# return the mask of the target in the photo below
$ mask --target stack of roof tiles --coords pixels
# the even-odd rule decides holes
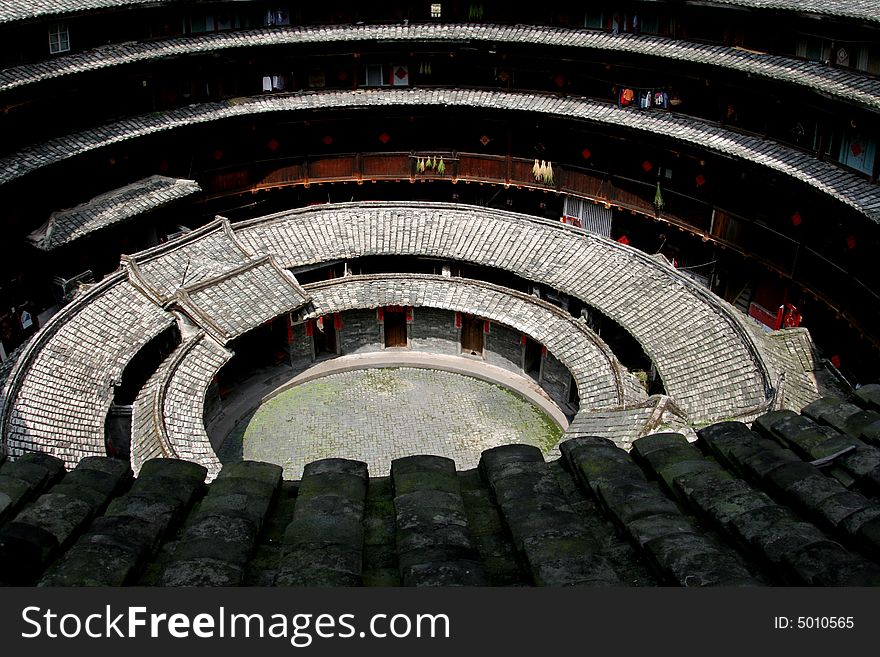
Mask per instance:
[[[283,481],[279,466],[247,461],[227,464],[208,486],[205,468],[186,461],[162,458],[147,460],[134,480],[126,462],[103,457],[84,458],[69,474],[55,457],[31,453],[0,465],[0,581],[8,584],[75,585],[446,586],[450,585],[647,586],[880,585],[880,385],[863,386],[850,400],[821,399],[799,413],[784,410],[759,417],[751,428],[733,421],[706,426],[693,444],[673,432],[636,439],[629,453],[603,438],[585,436],[563,442],[561,459],[547,463],[536,448],[516,444],[484,451],[478,469],[457,472],[451,459],[433,456],[411,456],[393,461],[390,477],[369,478],[365,463],[333,458],[307,464],[300,482]]]

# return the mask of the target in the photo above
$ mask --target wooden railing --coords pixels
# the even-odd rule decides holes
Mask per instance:
[[[246,167],[233,167],[207,172],[203,185],[211,198],[292,186],[345,182],[440,180],[487,183],[519,188],[539,189],[586,199],[623,209],[674,225],[739,253],[796,282],[865,333],[880,348],[880,336],[864,327],[880,326],[880,296],[868,286],[849,275],[844,269],[790,238],[768,227],[714,207],[709,203],[669,190],[663,190],[664,205],[661,211],[654,206],[656,184],[626,178],[599,171],[554,163],[554,180],[552,185],[535,179],[533,172],[534,161],[510,156],[437,151],[419,152],[357,153],[255,162]],[[443,157],[445,172],[417,169],[418,159]]]

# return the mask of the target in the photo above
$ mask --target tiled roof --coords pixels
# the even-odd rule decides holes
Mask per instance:
[[[570,371],[577,382],[581,409],[609,408],[643,402],[646,396],[619,363],[607,345],[583,324],[561,309],[534,297],[479,281],[454,277],[403,274],[397,275],[384,274],[368,276],[349,276],[306,286],[312,301],[307,317],[316,317],[351,309],[371,309],[389,305],[437,308],[474,314],[507,325],[532,337],[539,342]]]
[[[551,115],[625,128],[667,138],[708,151],[742,160],[797,180],[853,208],[875,222],[880,222],[880,187],[834,165],[778,143],[755,136],[737,133],[699,119],[667,113],[647,112],[582,98],[486,90],[442,89],[411,89],[346,90],[254,97],[186,107],[167,112],[140,116],[95,128],[30,147],[0,159],[0,184],[4,184],[41,168],[115,143],[186,126],[218,121],[223,119],[271,112],[372,107],[405,107],[414,106],[495,109]]]
[[[173,297],[177,290],[223,274],[245,264],[249,259],[249,253],[241,246],[232,233],[227,220],[219,218],[203,227],[190,232],[184,237],[130,256],[122,255],[122,260],[129,272],[132,282],[143,291],[160,303],[165,303]]]
[[[227,463],[207,487],[205,468],[187,461],[160,458],[147,461],[134,481],[125,461],[95,457],[84,459],[68,474],[55,457],[34,453],[0,464],[0,545],[0,582],[21,585],[80,586],[84,585],[415,586],[459,585],[702,586],[723,585],[880,586],[880,436],[880,399],[868,389],[864,399],[821,400],[799,414],[789,411],[762,415],[752,427],[729,421],[703,428],[694,443],[675,433],[654,434],[635,440],[629,453],[601,437],[570,438],[561,444],[562,458],[546,463],[537,447],[510,444],[483,452],[478,469],[458,471],[451,459],[418,454],[393,461],[390,477],[371,478],[364,462],[330,458],[308,464],[298,482],[284,481],[279,465],[249,461]],[[830,463],[820,467],[812,462],[831,455]]]
[[[170,0],[0,0],[0,23],[5,23],[24,20],[46,16],[52,16],[79,13],[102,9],[142,5],[153,5],[170,4]]]
[[[148,299],[127,281],[120,271],[109,277],[56,314],[29,343],[16,362],[4,388],[3,433],[7,450],[14,455],[27,451],[47,450],[71,466],[85,456],[106,454],[105,421],[124,368],[134,355],[149,341],[174,322],[174,318]]]
[[[734,316],[735,310],[669,267],[632,248],[551,222],[509,212],[444,203],[366,203],[316,206],[237,224],[236,235],[253,253],[273,254],[279,263],[291,268],[314,263],[376,255],[418,255],[470,262],[504,269],[571,295],[600,310],[632,334],[658,368],[666,390],[695,423],[762,411],[768,402],[767,394],[776,375],[758,355],[753,337]]]
[[[131,462],[134,473],[138,474],[144,463],[153,458],[168,457],[193,461],[206,468],[208,481],[213,480],[220,471],[220,463],[211,445],[202,419],[207,388],[214,376],[233,354],[201,331],[184,341],[162,364],[144,386],[133,404],[131,442]]]
[[[160,208],[197,193],[202,190],[196,181],[152,176],[122,188],[110,191],[74,208],[55,212],[43,226],[27,238],[39,248],[48,251],[132,218]]]
[[[79,13],[109,8],[171,4],[171,0],[0,0],[0,23],[24,20],[38,17]],[[830,16],[854,18],[875,22],[879,21],[874,0],[709,0],[698,4],[708,4],[725,5],[753,9],[770,9],[804,13],[813,13]]]
[[[217,340],[224,344],[276,317],[300,308],[306,304],[309,298],[308,293],[300,287],[292,275],[279,267],[271,256],[264,256],[213,278],[179,289],[176,296],[179,306]]]
[[[669,397],[662,395],[655,395],[639,405],[605,411],[581,411],[574,418],[565,432],[565,438],[589,436],[599,437],[610,441],[617,446],[629,450],[635,440],[652,433],[674,431],[690,436],[692,432],[687,426],[686,420]]]
[[[813,342],[807,329],[785,329],[768,333],[761,328],[755,327],[755,341],[763,350],[763,355],[777,376],[784,373],[784,379],[777,397],[777,408],[797,409],[802,408],[816,399],[817,384],[816,379],[816,372],[822,369],[815,356]]]
[[[724,5],[749,9],[760,9],[786,11],[807,14],[814,14],[845,18],[855,18],[875,23],[880,21],[880,17],[875,0],[701,0],[698,4],[705,4]]]
[[[411,24],[406,26],[396,25],[350,25],[311,27],[276,27],[158,40],[140,43],[115,44],[0,71],[0,92],[37,82],[135,62],[239,48],[270,47],[285,45],[382,41],[419,42],[456,42],[467,41],[552,46],[617,53],[637,54],[679,62],[686,62],[735,70],[753,76],[804,87],[838,99],[880,111],[880,81],[857,71],[787,57],[762,54],[719,45],[703,44],[656,36],[620,34],[542,26],[477,24]]]
[[[544,342],[559,359],[576,371],[612,372],[612,381],[593,375],[578,376],[582,399],[607,398],[606,408],[642,400],[633,379],[622,374],[606,348],[587,331],[548,332],[555,319],[536,320],[537,300],[526,308],[523,296],[482,284],[407,276],[381,281],[346,280],[320,285],[307,294],[269,258],[290,266],[369,255],[414,254],[466,261],[509,270],[582,299],[625,327],[639,341],[659,371],[667,391],[692,424],[725,417],[752,417],[771,404],[771,377],[788,368],[804,372],[803,364],[760,355],[774,350],[760,346],[728,306],[664,264],[631,248],[559,224],[512,213],[450,204],[392,204],[372,203],[314,207],[243,223],[235,234],[222,219],[172,242],[126,259],[127,271],[118,272],[68,306],[45,326],[19,357],[4,388],[3,433],[10,453],[49,448],[71,465],[84,455],[104,453],[104,421],[124,366],[150,340],[175,321],[163,308],[184,280],[200,280],[177,297],[183,307],[222,343],[277,315],[302,306],[310,293],[319,295],[312,310],[377,305],[429,305],[466,310],[467,300],[479,297],[483,316],[510,324]],[[197,403],[180,416],[180,422],[202,423]],[[274,300],[265,307],[254,307],[254,299]],[[449,300],[451,286],[458,286],[458,300]],[[559,343],[560,334],[579,343]],[[792,407],[789,399],[775,405]],[[249,252],[264,256],[251,261]]]

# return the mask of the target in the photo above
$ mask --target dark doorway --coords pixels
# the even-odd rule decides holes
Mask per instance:
[[[525,373],[537,381],[540,375],[541,360],[542,354],[542,344],[525,335],[524,358],[523,369]]]
[[[475,316],[462,313],[461,341],[462,353],[478,356],[482,356],[483,352],[483,343],[484,339],[483,330],[483,320]]]
[[[580,402],[578,390],[577,383],[574,377],[570,377],[568,395],[568,403],[577,408],[579,408],[579,404]]]
[[[328,315],[315,320],[313,331],[316,358],[326,354],[335,355],[337,354],[336,333],[333,315]]]
[[[403,308],[389,308],[384,309],[385,348],[396,347],[407,347],[406,313]]]

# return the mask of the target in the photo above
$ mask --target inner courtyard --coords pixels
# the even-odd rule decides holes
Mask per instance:
[[[507,388],[458,373],[404,367],[359,370],[333,374],[292,387],[267,400],[249,417],[241,421],[217,451],[222,463],[240,459],[271,462],[283,466],[285,479],[299,479],[306,464],[323,458],[336,457],[364,461],[374,476],[388,476],[392,460],[416,453],[428,453],[453,459],[462,468],[476,468],[482,451],[502,445],[519,443],[537,446],[547,456],[562,436],[562,428],[545,413]]]

